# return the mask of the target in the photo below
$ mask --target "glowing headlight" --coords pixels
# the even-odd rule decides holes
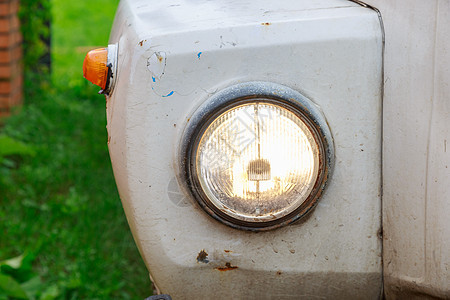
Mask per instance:
[[[267,95],[251,95],[232,99],[228,102],[222,99],[216,109],[202,117],[193,135],[188,152],[188,181],[192,192],[203,208],[214,217],[231,226],[246,229],[268,229],[295,221],[314,206],[325,184],[329,167],[325,153],[329,143],[325,138],[320,127],[311,117],[311,112],[305,111],[305,107],[278,97]]]

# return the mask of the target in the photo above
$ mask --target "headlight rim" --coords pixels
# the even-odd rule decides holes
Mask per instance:
[[[334,163],[334,147],[330,129],[319,107],[298,92],[288,87],[274,83],[257,81],[237,84],[224,89],[215,94],[201,105],[192,115],[183,133],[180,150],[181,161],[180,166],[180,181],[184,183],[184,187],[204,210],[215,219],[233,228],[255,231],[263,231],[278,228],[293,223],[307,215],[317,204],[331,176]],[[195,157],[200,138],[208,127],[220,114],[234,107],[245,103],[254,102],[257,98],[259,102],[271,103],[289,110],[302,120],[312,132],[317,144],[320,148],[319,155],[319,175],[310,194],[302,204],[290,213],[276,220],[252,222],[247,222],[234,218],[223,212],[213,205],[203,190],[196,174]]]

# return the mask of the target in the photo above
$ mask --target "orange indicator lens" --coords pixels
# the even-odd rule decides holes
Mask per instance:
[[[104,89],[106,88],[107,79],[108,73],[107,60],[108,52],[107,48],[96,49],[88,52],[84,60],[83,67],[83,73],[85,78],[94,84]]]

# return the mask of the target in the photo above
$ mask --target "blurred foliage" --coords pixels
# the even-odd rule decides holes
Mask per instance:
[[[25,86],[31,86],[39,88],[50,85],[51,51],[51,0],[20,0],[19,16],[21,24],[21,31],[23,38],[23,62],[25,73]],[[35,88],[25,89],[25,100],[34,96]]]
[[[5,300],[10,298],[19,299],[36,299],[36,296],[40,294],[45,294],[44,288],[41,281],[40,277],[32,271],[32,262],[34,258],[33,256],[28,254],[27,255],[23,255],[2,261],[0,261],[0,299]]]
[[[31,148],[23,143],[3,134],[0,134],[0,163],[2,163],[6,156],[15,155],[20,155],[33,154],[34,152]]]
[[[148,273],[137,250],[129,229],[116,188],[108,153],[104,96],[96,94],[99,89],[82,78],[82,61],[86,50],[106,43],[118,0],[76,1],[54,0],[21,0],[21,13],[25,42],[26,87],[25,102],[21,112],[9,118],[0,131],[0,262],[0,299],[142,299],[151,294]],[[39,27],[45,15],[49,13],[50,3],[52,14],[52,78],[48,80],[44,77],[48,69],[34,66],[46,49],[38,40],[49,33]]]
[[[12,146],[10,151],[4,151],[3,160],[10,162],[0,164],[0,260],[27,252],[34,257],[33,264],[39,277],[32,282],[38,286],[35,295],[36,299],[141,299],[151,293],[147,272],[131,236],[116,189],[107,150],[104,109],[104,102],[99,99],[95,87],[88,86],[66,92],[55,89],[44,90],[38,100],[24,106],[21,113],[10,118],[3,129],[0,141]],[[21,285],[30,279],[11,277]]]
[[[49,66],[46,57],[50,55],[51,25],[51,0],[20,0],[20,4],[19,16],[21,24],[21,30],[23,38],[24,60],[24,64],[26,71],[31,71],[39,73],[49,73]]]

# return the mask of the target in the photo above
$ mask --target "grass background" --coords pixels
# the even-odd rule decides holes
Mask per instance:
[[[52,78],[49,85],[35,84],[36,74],[26,74],[26,96],[24,106],[20,112],[8,119],[0,130],[0,146],[2,137],[18,143],[22,150],[8,153],[0,151],[0,276],[0,299],[14,299],[2,284],[2,278],[8,276],[16,281],[26,293],[26,299],[142,299],[152,293],[147,272],[131,236],[117,192],[108,155],[104,97],[96,94],[99,89],[82,78],[82,61],[88,49],[106,45],[118,0],[74,1],[52,0]],[[20,263],[15,265],[4,261],[9,258],[19,256]]]

